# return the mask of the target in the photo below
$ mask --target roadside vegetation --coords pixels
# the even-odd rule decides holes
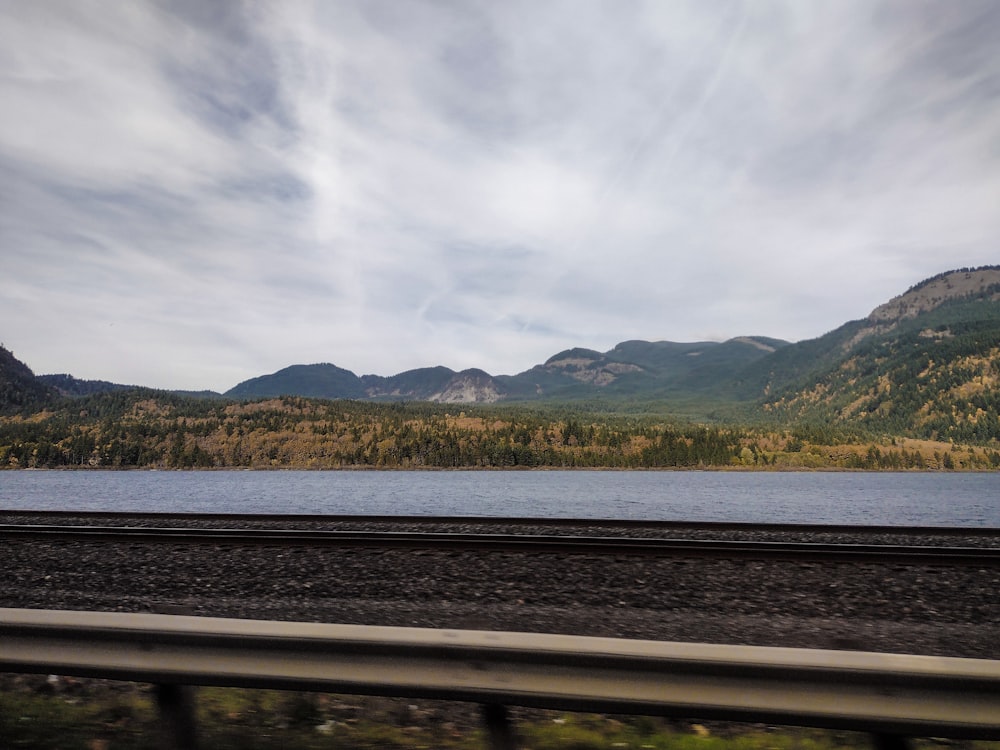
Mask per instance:
[[[342,750],[397,749],[481,750],[489,745],[475,705],[352,696],[225,688],[202,688],[197,691],[197,721],[200,746],[223,750],[315,749],[338,748]],[[8,675],[0,678],[6,685],[0,696],[0,747],[57,750],[152,750],[160,746],[157,716],[150,686],[131,683]],[[606,748],[648,750],[865,750],[872,745],[868,734],[787,727],[668,720],[641,716],[612,716],[512,709],[514,726],[522,747],[538,750],[597,750]],[[1000,750],[1000,742],[947,742],[955,750]],[[940,741],[915,741],[915,750],[939,746]]]

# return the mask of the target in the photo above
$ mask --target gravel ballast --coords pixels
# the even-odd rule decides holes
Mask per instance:
[[[223,545],[2,541],[0,567],[4,572],[0,606],[138,612],[181,612],[209,616],[403,626],[545,632],[646,639],[880,651],[1000,659],[1000,568],[954,567],[866,563],[838,563],[572,555],[542,553],[357,549]],[[997,537],[893,534],[879,540],[863,535],[796,532],[794,540],[962,546],[998,546]],[[522,533],[621,534],[623,530],[592,525],[551,528],[542,525],[517,528]],[[685,532],[683,537],[775,539],[776,532],[706,530]],[[415,530],[504,532],[503,526],[445,525]],[[23,514],[3,514],[3,523],[52,523]],[[629,530],[628,535],[665,536],[663,530]],[[190,521],[179,518],[139,525],[184,525]],[[309,523],[298,527],[344,528],[331,524]]]

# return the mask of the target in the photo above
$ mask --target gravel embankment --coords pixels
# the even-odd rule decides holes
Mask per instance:
[[[0,606],[131,611],[184,611],[200,615],[428,627],[550,632],[632,638],[902,652],[998,659],[1000,652],[1000,568],[908,566],[881,564],[834,564],[634,557],[567,556],[518,552],[454,552],[207,545],[155,545],[67,542],[4,541],[0,547],[0,570],[4,570]],[[799,532],[791,536],[800,541],[852,541],[959,546],[999,546],[996,537],[946,535],[914,538],[895,533],[879,539],[840,534],[833,538]],[[551,527],[518,527],[520,533],[622,534],[623,529]],[[748,538],[748,533],[708,530],[685,537]],[[0,523],[51,523],[24,515],[4,515]],[[759,532],[750,538],[787,540],[790,535]],[[466,531],[474,529],[420,525],[417,530]],[[476,525],[475,532],[500,534],[507,528]],[[662,530],[650,530],[646,536],[664,536]],[[169,525],[161,519],[147,525]]]

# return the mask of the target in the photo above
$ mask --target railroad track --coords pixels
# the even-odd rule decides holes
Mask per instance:
[[[658,529],[665,533],[682,533],[693,530],[716,532],[765,532],[821,534],[987,537],[1000,540],[1000,528],[978,527],[906,526],[788,523],[749,523],[743,522],[628,519],[461,516],[439,516],[431,515],[409,516],[357,514],[259,514],[112,511],[37,510],[0,509],[0,522],[22,524],[24,518],[44,520],[45,524],[64,525],[67,520],[76,525],[126,525],[130,522],[151,525],[156,522],[173,523],[179,521],[191,524],[221,522],[237,524],[267,524],[287,527],[299,524],[332,524],[394,526],[479,526],[581,528],[597,526],[612,529]]]
[[[493,551],[593,555],[635,555],[665,557],[711,558],[835,562],[869,562],[885,564],[1000,567],[1000,548],[914,545],[711,540],[680,538],[637,538],[622,536],[592,536],[378,531],[283,529],[191,528],[168,527],[23,524],[1,524],[0,539],[62,542],[97,542],[127,544],[196,544],[259,545],[293,547],[311,546]]]

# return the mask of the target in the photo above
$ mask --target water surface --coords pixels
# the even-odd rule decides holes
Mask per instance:
[[[311,514],[428,515],[606,518],[661,520],[1000,527],[1000,473],[945,473],[630,471],[78,471],[0,471],[0,509]]]

